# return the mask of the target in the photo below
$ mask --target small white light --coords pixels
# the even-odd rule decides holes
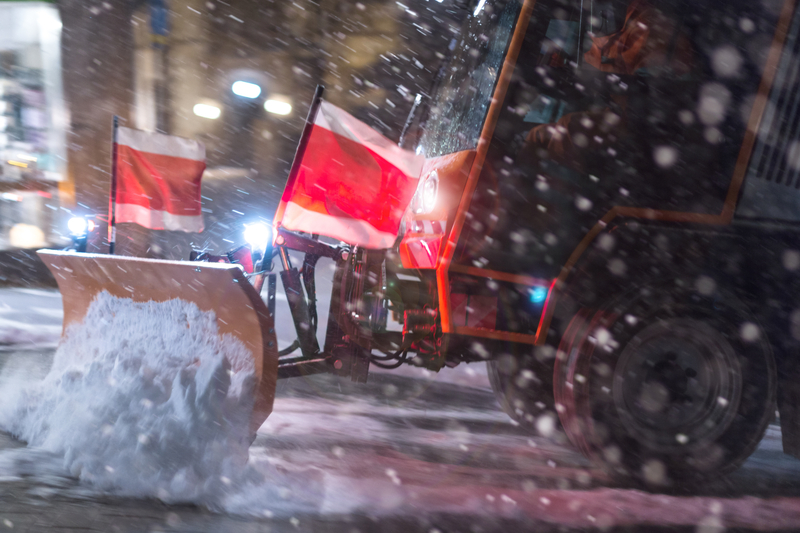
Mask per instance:
[[[39,227],[21,223],[13,225],[9,232],[9,242],[12,248],[36,248],[46,246],[45,235]]]
[[[480,0],[475,10],[474,11],[473,16],[477,16],[483,8],[485,4],[486,0]]]
[[[39,21],[43,28],[49,31],[56,32],[62,29],[63,25],[57,12],[41,12],[39,15]]]
[[[7,193],[4,193],[0,194],[0,199],[11,201],[20,202],[23,200],[22,196],[14,193],[5,192]]]
[[[420,181],[416,192],[411,202],[410,206],[413,212],[417,214],[430,214],[434,209],[437,201],[439,184],[438,174],[435,170],[431,172]]]
[[[82,235],[86,232],[88,225],[86,220],[82,217],[74,217],[68,220],[68,227],[71,233],[77,235]]]
[[[286,115],[290,114],[292,110],[292,106],[288,102],[270,99],[265,102],[264,107],[265,110],[270,113],[280,115]]]
[[[424,213],[429,213],[433,211],[437,200],[439,183],[437,171],[433,171],[428,176],[423,184],[422,195],[422,209]]]
[[[257,98],[261,93],[262,90],[261,87],[255,84],[243,81],[236,81],[232,86],[233,93],[244,98],[253,99]]]
[[[196,104],[193,109],[194,114],[200,117],[210,119],[216,119],[220,117],[221,112],[220,108],[212,105],[206,104]]]
[[[272,232],[269,226],[263,223],[254,223],[245,226],[244,235],[246,242],[250,245],[252,249],[263,250],[272,236]]]

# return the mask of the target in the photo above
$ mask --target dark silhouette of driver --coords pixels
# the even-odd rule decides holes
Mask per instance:
[[[650,0],[633,0],[628,7],[623,25],[619,30],[604,36],[591,36],[592,43],[590,49],[583,55],[584,63],[600,71],[621,75],[653,76],[668,72],[673,76],[682,76],[690,73],[693,53],[690,41],[677,25],[675,16],[654,5]],[[536,126],[527,134],[520,156],[524,159],[544,150],[548,158],[573,165],[579,165],[579,150],[612,134],[618,138],[624,134],[626,125],[625,115],[626,99],[621,95],[615,95],[605,108],[569,113],[560,118],[557,122]]]

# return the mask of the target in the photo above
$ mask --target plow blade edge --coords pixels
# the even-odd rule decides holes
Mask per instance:
[[[252,353],[258,383],[255,403],[250,422],[250,429],[253,435],[272,411],[278,368],[278,351],[273,317],[258,294],[238,267],[230,264],[155,260],[130,257],[44,250],[39,250],[39,255],[55,277],[62,295],[64,311],[64,333],[70,324],[82,322],[93,299],[103,291],[120,298],[129,298],[136,302],[161,302],[178,299],[194,303],[203,311],[211,311],[215,314],[219,333],[232,335],[240,340]]]

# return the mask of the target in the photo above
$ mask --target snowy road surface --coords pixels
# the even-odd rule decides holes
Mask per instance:
[[[63,317],[60,294],[56,291],[36,289],[17,288],[15,289],[0,289],[0,346],[54,346],[57,342],[61,333],[61,325]]]
[[[67,473],[63,456],[26,447],[8,435],[0,432],[0,531],[39,531],[55,528],[67,531],[505,531],[618,530],[653,531],[662,528],[708,532],[736,528],[764,531],[800,529],[800,462],[781,453],[779,429],[772,425],[758,450],[738,472],[688,493],[654,494],[612,482],[567,445],[525,434],[500,411],[487,384],[484,367],[474,365],[432,374],[418,369],[370,374],[369,384],[357,385],[328,375],[280,381],[272,417],[263,425],[250,449],[250,465],[257,476],[248,486],[232,486],[223,505],[165,504],[156,500],[121,496],[118,490],[101,491]],[[60,299],[55,291],[0,290],[0,368],[0,384],[41,379],[50,368],[60,321]],[[277,331],[291,331],[289,318],[282,318]],[[326,272],[320,272],[320,295],[326,294]],[[283,347],[293,338],[278,338]],[[278,316],[289,317],[279,306]]]

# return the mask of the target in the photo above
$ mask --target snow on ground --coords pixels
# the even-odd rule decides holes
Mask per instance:
[[[46,346],[53,345],[57,343],[61,333],[62,325],[48,325],[32,324],[4,318],[0,317],[0,345],[25,345]]]
[[[565,444],[531,436],[513,425],[495,404],[490,390],[398,376],[387,373],[373,375],[365,385],[325,375],[281,381],[272,416],[260,429],[241,475],[221,484],[220,500],[197,500],[220,512],[261,519],[290,519],[302,530],[314,516],[333,520],[368,515],[380,523],[388,517],[412,517],[423,521],[441,514],[460,517],[456,530],[469,531],[474,519],[509,520],[524,530],[554,530],[541,525],[590,530],[632,525],[645,532],[652,526],[677,525],[697,527],[697,531],[721,531],[725,528],[745,527],[757,530],[794,529],[800,528],[799,462],[780,454],[780,431],[771,427],[768,437],[746,466],[714,488],[701,488],[690,494],[654,494],[615,484]],[[0,449],[0,483],[29,483],[29,494],[48,512],[67,498],[96,502],[106,501],[105,493],[119,494],[118,489],[102,489],[90,483],[75,484],[61,454],[39,448]],[[21,370],[37,358],[20,351],[0,368],[0,378],[14,378],[10,369]],[[29,372],[29,382],[47,374],[45,360]],[[0,386],[0,398],[7,399]],[[141,407],[130,405],[134,413]]]
[[[63,312],[61,304],[61,297],[59,291],[42,289],[2,288],[0,292],[0,346],[54,346],[59,340],[62,328]]]

